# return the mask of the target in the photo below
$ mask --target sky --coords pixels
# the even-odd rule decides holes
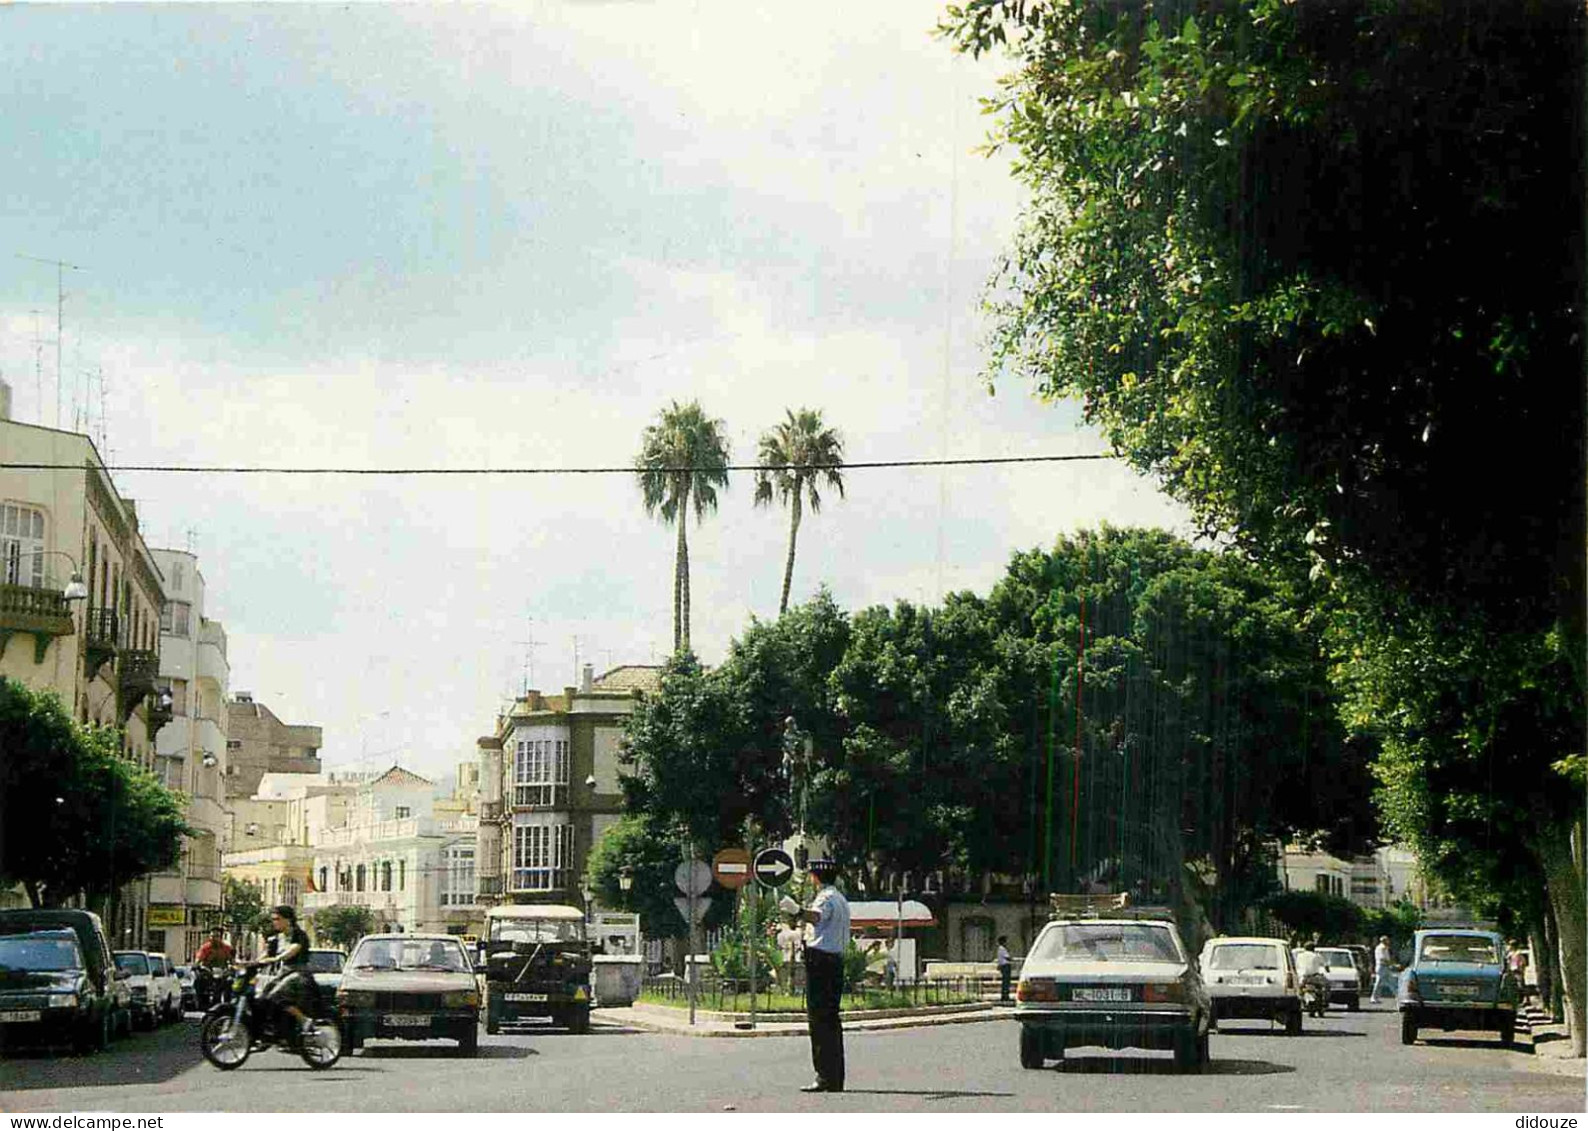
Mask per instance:
[[[991,121],[979,112],[1005,62],[961,58],[933,34],[938,5],[610,3],[499,6],[320,5],[8,6],[0,20],[0,376],[12,386],[14,418],[91,433],[110,465],[498,468],[628,467],[660,410],[692,399],[725,424],[734,462],[753,464],[757,439],[790,409],[819,408],[854,462],[1104,452],[1072,403],[1044,403],[1014,377],[987,384],[981,299],[1017,224],[1022,195],[1004,156],[981,152]],[[233,691],[251,691],[285,721],[323,726],[327,766],[402,764],[437,777],[467,758],[513,693],[575,684],[580,664],[660,663],[671,645],[673,532],[644,513],[632,475],[333,477],[112,472],[151,545],[193,549],[229,641]],[[1013,554],[1104,521],[1192,532],[1185,512],[1117,461],[947,469],[854,469],[801,528],[791,601],[828,587],[846,609],[990,589]],[[787,511],[753,506],[753,475],[734,474],[715,514],[690,531],[694,650],[712,664],[752,619],[776,616],[786,547]],[[58,273],[65,296],[56,370]]]

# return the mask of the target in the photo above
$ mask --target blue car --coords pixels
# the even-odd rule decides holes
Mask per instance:
[[[1421,1029],[1498,1031],[1502,1046],[1513,1045],[1519,989],[1512,974],[1504,967],[1504,939],[1493,931],[1466,929],[1424,929],[1415,933],[1412,962],[1400,975],[1397,996],[1402,1025],[1402,1044],[1414,1044]]]

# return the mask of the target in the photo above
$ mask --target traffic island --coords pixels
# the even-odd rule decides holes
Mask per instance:
[[[600,1025],[634,1028],[685,1036],[746,1038],[808,1035],[808,1028],[803,1015],[786,1013],[757,1014],[755,1029],[738,1027],[749,1023],[749,1013],[696,1009],[696,1024],[690,1026],[687,1011],[667,1006],[640,1003],[627,1008],[598,1010],[593,1020]],[[845,1011],[841,1016],[846,1031],[880,1030],[1007,1020],[1011,1017],[1010,1011],[975,1003],[905,1009]]]

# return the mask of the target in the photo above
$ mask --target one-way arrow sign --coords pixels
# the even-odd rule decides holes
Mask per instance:
[[[794,875],[794,861],[788,853],[777,848],[767,848],[756,854],[753,867],[755,877],[761,885],[774,889],[784,887]]]

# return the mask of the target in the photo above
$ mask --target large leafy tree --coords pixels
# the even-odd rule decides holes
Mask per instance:
[[[674,588],[674,651],[690,651],[690,595],[687,520],[692,507],[698,522],[718,505],[717,489],[727,487],[729,448],[723,421],[706,416],[698,402],[681,405],[675,401],[644,431],[641,450],[634,463],[646,513],[659,515],[665,523],[676,525]]]
[[[945,28],[962,50],[1008,49],[1015,67],[989,106],[1031,197],[995,296],[994,369],[1023,376],[1045,397],[1077,397],[1120,453],[1190,505],[1205,526],[1272,560],[1307,562],[1345,615],[1339,666],[1359,720],[1374,721],[1391,825],[1453,875],[1483,875],[1463,859],[1478,825],[1515,831],[1548,879],[1579,1053],[1588,980],[1583,943],[1583,798],[1554,767],[1582,751],[1584,695],[1583,186],[1584,9],[1543,0],[1450,5],[1429,0],[1346,0],[1326,5],[1267,0],[1152,0],[1136,5],[979,0],[951,10]]]
[[[803,507],[808,504],[813,514],[819,512],[821,504],[820,487],[824,484],[843,496],[844,486],[842,474],[843,444],[839,432],[825,425],[820,411],[802,408],[797,413],[788,409],[785,420],[764,434],[759,441],[754,501],[758,505],[770,505],[775,498],[787,504],[790,512],[789,538],[779,606],[780,617],[787,611]]]
[[[119,888],[137,877],[172,866],[180,856],[183,836],[193,834],[185,822],[185,800],[121,754],[119,732],[113,728],[85,727],[72,720],[53,693],[32,691],[19,682],[0,678],[0,867],[0,881],[22,884],[34,906],[56,906],[79,894],[95,902],[114,898]]]
[[[234,940],[241,944],[250,933],[264,933],[270,929],[269,920],[265,907],[263,892],[259,885],[247,880],[230,875],[223,877],[222,898],[222,920],[229,930]]]
[[[370,908],[360,905],[344,904],[325,907],[315,912],[311,917],[316,938],[336,947],[349,950],[365,935],[375,930],[374,915]]]

